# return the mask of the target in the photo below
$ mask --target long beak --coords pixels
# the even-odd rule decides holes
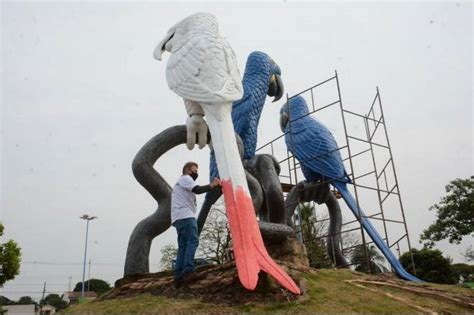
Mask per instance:
[[[166,43],[173,37],[174,33],[168,33],[164,39],[158,43],[154,50],[153,55],[155,59],[161,61],[162,59],[162,55],[165,50]]]
[[[267,94],[270,96],[274,96],[274,98],[273,102],[275,102],[279,100],[283,96],[284,88],[283,83],[280,76],[275,74],[271,76],[268,92]]]

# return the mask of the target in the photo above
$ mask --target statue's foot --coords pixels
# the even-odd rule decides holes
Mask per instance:
[[[321,181],[315,182],[302,181],[297,184],[297,188],[299,193],[299,200],[303,202],[308,202],[313,201],[319,204],[326,203],[328,200],[331,193],[329,183],[319,182]]]
[[[200,150],[205,147],[208,141],[208,127],[203,115],[197,114],[189,116],[186,122],[187,134],[187,139],[186,144],[189,150],[192,150],[197,143]]]

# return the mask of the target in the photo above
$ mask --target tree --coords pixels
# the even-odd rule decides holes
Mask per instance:
[[[355,265],[355,269],[356,271],[368,273],[369,272],[376,273],[387,272],[388,270],[383,264],[385,261],[384,257],[381,255],[374,245],[367,246],[361,245],[356,246],[353,252],[351,259],[351,264]]]
[[[332,267],[331,261],[327,254],[327,248],[324,235],[327,233],[327,217],[318,218],[315,211],[315,203],[304,203],[299,205],[299,211],[301,222],[301,233],[307,252],[310,266],[314,268],[327,268]]]
[[[446,196],[442,198],[440,203],[433,205],[430,210],[437,210],[437,220],[421,233],[420,239],[426,241],[424,246],[432,247],[435,242],[448,238],[449,242],[459,244],[464,236],[474,233],[474,175],[466,179],[456,179],[450,182],[446,187]]]
[[[8,297],[2,296],[0,294],[0,305],[10,305],[15,304],[15,302],[10,300],[11,299],[6,298]]]
[[[211,209],[200,236],[199,246],[197,251],[197,255],[205,259],[220,264],[227,262],[227,253],[231,246],[231,242],[230,231],[221,197],[214,205]]]
[[[89,280],[84,282],[84,286],[85,290],[87,290],[95,292],[99,295],[103,294],[111,289],[110,285],[106,281],[99,279],[91,279]],[[82,290],[82,282],[78,282],[75,286],[75,287],[73,291],[77,292],[81,292]],[[89,283],[90,281],[90,285],[89,287]]]
[[[48,304],[55,307],[57,309],[64,309],[68,307],[68,303],[62,299],[62,297],[57,294],[50,294],[45,297],[45,298],[41,300],[40,304],[42,305],[46,305]]]
[[[463,255],[464,255],[465,258],[469,261],[474,261],[474,250],[472,246],[470,246]]]
[[[463,263],[452,264],[451,266],[453,273],[458,281],[459,282],[473,282],[474,280],[474,265],[470,265]]]
[[[451,267],[451,262],[449,258],[445,258],[440,250],[435,250],[428,248],[424,248],[420,250],[413,248],[412,250],[413,258],[416,268],[416,276],[426,281],[430,282],[446,284],[454,284],[458,282],[454,273]],[[405,252],[399,259],[403,267],[410,273],[415,274],[410,255],[410,252]]]
[[[20,297],[20,298],[16,304],[23,305],[36,304],[36,302],[29,296],[24,296]]]
[[[171,270],[172,268],[172,262],[177,256],[177,250],[176,246],[172,244],[169,244],[162,247],[160,251],[162,256],[160,262],[160,263],[162,270]]]
[[[0,286],[1,288],[6,281],[14,279],[17,274],[18,276],[20,269],[21,253],[21,249],[14,240],[10,240],[5,243],[0,243]],[[0,237],[3,236],[4,227],[0,221]]]

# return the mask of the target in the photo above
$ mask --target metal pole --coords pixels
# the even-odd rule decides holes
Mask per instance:
[[[44,301],[46,289],[46,282],[44,282],[44,285],[42,293],[42,297],[40,303],[41,307],[44,303]]]
[[[335,71],[335,75],[337,87],[341,114],[344,130],[346,141],[349,159],[350,168],[351,168],[352,179],[354,191],[356,202],[358,209],[360,209],[360,205],[358,196],[356,180],[355,179],[355,175],[350,146],[349,140],[350,136],[348,135],[348,131],[345,119],[340,88],[337,71]],[[362,220],[360,212],[358,210],[358,215],[355,217],[358,219],[360,226],[361,234],[365,252],[367,264],[368,264],[368,270],[371,274],[370,262],[366,243],[365,236],[362,224]]]
[[[298,182],[297,175],[296,166],[295,149],[292,134],[292,125],[291,121],[292,119],[288,93],[287,92],[286,99],[287,97],[288,116],[288,120],[290,139],[293,151],[292,156],[293,166],[294,176],[294,180],[296,186]],[[290,178],[290,183],[291,181],[291,176]]]
[[[86,268],[87,252],[88,237],[89,221],[90,221],[97,218],[96,216],[90,216],[86,214],[85,214],[80,217],[79,218],[87,221],[86,226],[86,233],[85,246],[84,255],[83,268],[82,281],[81,298],[84,298],[85,284],[85,272]]]
[[[91,266],[91,259],[89,259],[89,263],[88,278],[88,291],[90,291],[90,282]]]
[[[377,170],[377,166],[375,156],[375,154],[373,150],[372,142],[370,136],[370,130],[368,121],[367,116],[364,120],[367,135],[369,143],[370,143],[370,150],[373,164],[375,177],[376,181],[377,191],[377,195],[381,212],[386,241],[387,246],[389,246],[389,242],[387,228],[385,219],[383,203],[381,195],[379,182]],[[382,118],[383,120],[383,115]]]
[[[84,298],[85,284],[85,275],[86,265],[87,249],[88,235],[89,219],[87,218],[84,219],[87,221],[86,226],[86,230],[85,247],[84,256],[83,269],[82,282],[81,297]]]
[[[395,165],[392,152],[388,135],[388,132],[387,127],[384,120],[384,124],[383,124],[387,142],[389,149],[390,156],[395,182],[398,192],[398,197],[402,215],[403,220],[407,238],[408,246],[413,267],[413,272],[415,276],[416,274],[416,268],[411,247],[411,244],[409,236],[408,229],[405,216],[404,209],[401,197],[401,192],[399,186],[397,177],[395,169]],[[378,101],[381,113],[381,116],[384,117],[384,116],[381,99],[379,90],[378,85],[376,88],[378,97]]]

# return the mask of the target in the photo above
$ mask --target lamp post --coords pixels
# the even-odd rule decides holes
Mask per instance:
[[[85,250],[84,253],[83,271],[82,280],[82,284],[81,297],[84,298],[84,290],[85,284],[84,286],[85,278],[86,263],[87,251],[88,235],[89,221],[90,221],[97,218],[96,216],[90,216],[86,214],[85,214],[80,217],[79,218],[87,221],[86,228]]]

